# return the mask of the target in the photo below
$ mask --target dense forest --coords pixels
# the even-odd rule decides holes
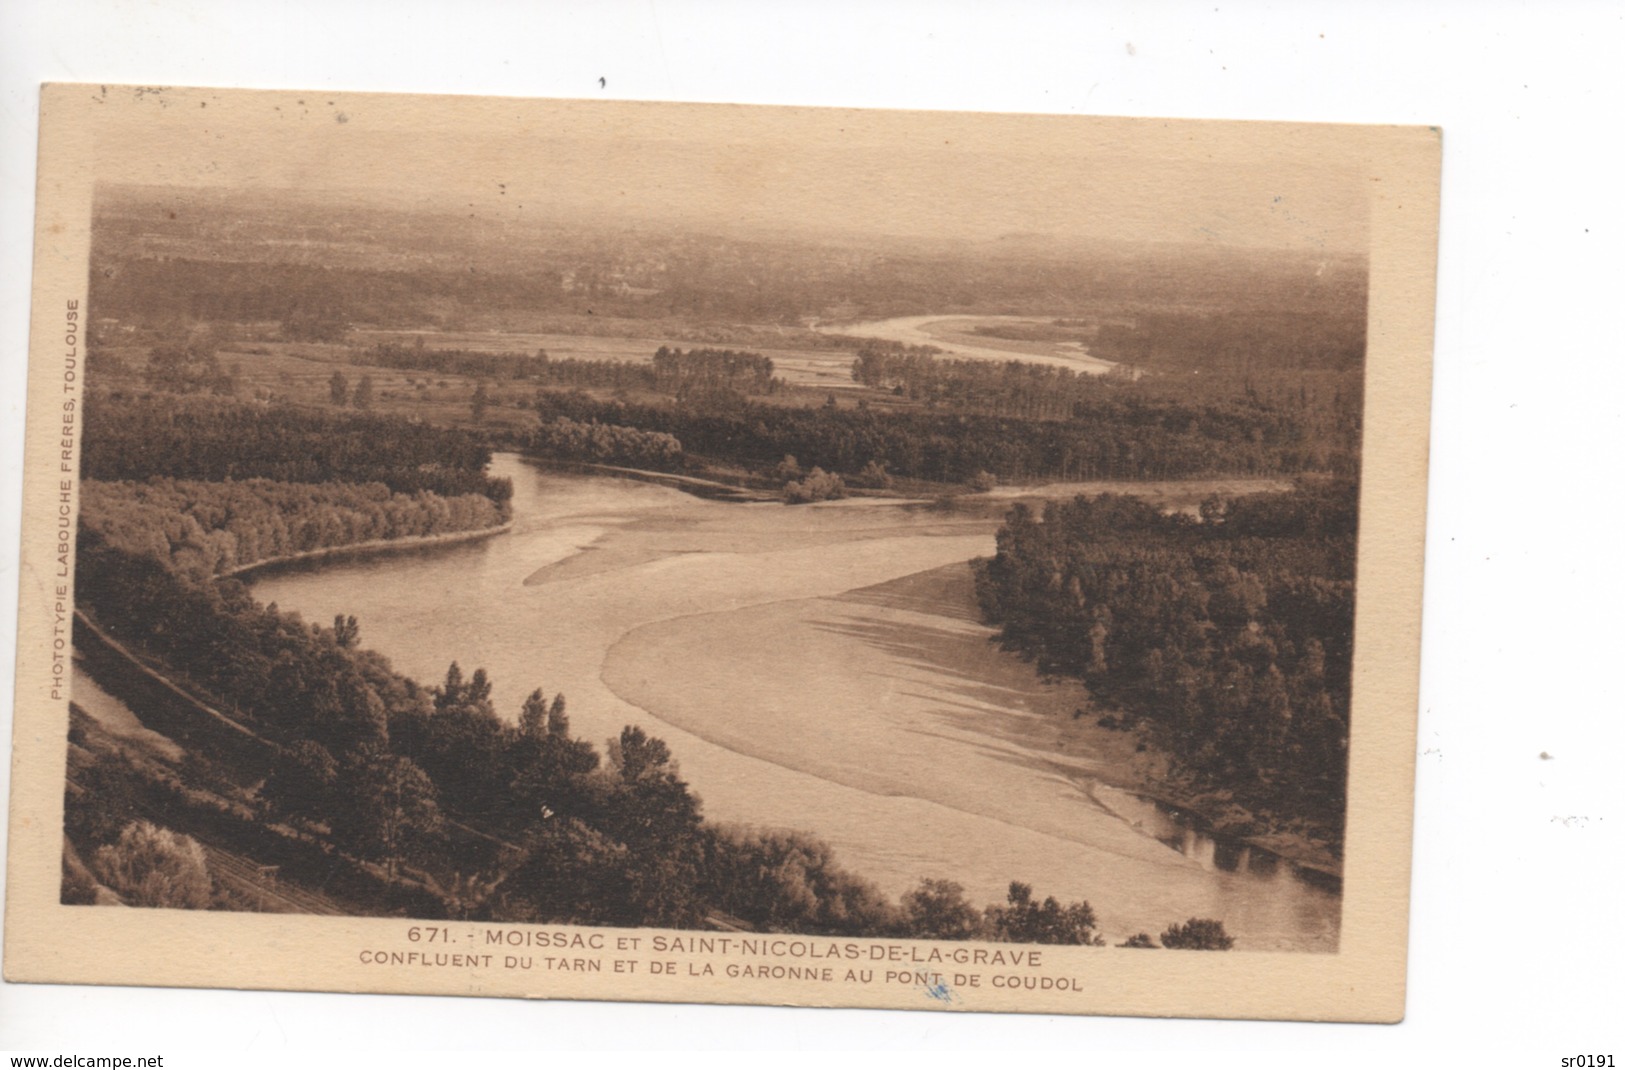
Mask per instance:
[[[1200,520],[1160,513],[1137,498],[1110,495],[1049,504],[1040,516],[1017,504],[998,534],[998,554],[977,564],[978,600],[1006,646],[1035,660],[1041,672],[1080,677],[1099,700],[1121,709],[1128,725],[1140,725],[1203,782],[1232,788],[1237,800],[1285,819],[1309,820],[1336,843],[1342,827],[1349,713],[1357,494],[1348,482],[1324,482],[1287,493],[1208,500]]]
[[[667,470],[678,468],[683,460],[682,443],[672,435],[657,431],[644,431],[622,425],[575,421],[565,417],[557,417],[532,432],[524,444],[525,451],[532,456],[554,459]]]
[[[429,491],[445,498],[478,493],[505,509],[513,489],[507,480],[489,477],[484,470],[490,459],[490,448],[472,434],[382,415],[224,402],[214,399],[93,392],[87,399],[82,468],[84,478],[108,481],[143,480],[153,476],[208,482],[260,478],[289,483],[378,483],[401,495]]]
[[[564,417],[578,421],[619,424],[673,435],[689,453],[759,468],[774,466],[787,455],[830,472],[857,474],[872,462],[901,477],[960,483],[983,471],[1013,482],[1032,479],[1160,479],[1212,475],[1261,475],[1316,470],[1330,460],[1318,445],[1303,442],[1292,418],[1270,408],[1242,404],[1193,406],[1140,393],[1104,393],[1078,406],[1067,420],[1050,420],[858,406],[785,407],[732,399],[730,404],[659,406],[599,400],[581,392],[540,391],[533,403],[544,421]]]
[[[381,483],[285,483],[261,479],[220,482],[181,481],[155,476],[141,482],[86,481],[81,492],[81,524],[118,549],[151,555],[186,577],[203,579],[269,559],[373,541],[438,536],[491,528],[507,519],[501,506],[481,494],[467,494],[446,498],[429,491],[397,494]]]
[[[409,371],[419,371],[481,379],[527,381],[548,385],[619,390],[652,390],[656,388],[656,378],[652,366],[621,360],[598,360],[579,358],[554,359],[544,349],[533,353],[476,351],[425,347],[420,336],[412,346],[385,342],[352,354],[358,363]]]
[[[623,360],[553,359],[542,349],[533,354],[427,348],[420,334],[414,344],[381,343],[356,353],[357,362],[396,369],[481,378],[534,381],[546,385],[658,391],[682,398],[722,391],[751,395],[773,393],[783,384],[774,378],[773,361],[757,353],[727,349],[659,347],[647,365]]]
[[[396,343],[381,343],[352,354],[356,363],[404,370],[482,378],[523,380],[532,377],[548,362],[544,350],[533,354],[506,352],[486,352],[425,347],[421,334],[414,345],[409,346]]]
[[[656,387],[681,399],[690,396],[722,391],[746,395],[758,395],[774,392],[780,384],[774,377],[774,362],[758,353],[712,349],[692,349],[686,352],[678,348],[661,346],[652,357],[651,369]]]
[[[1126,358],[1135,354],[1114,353],[1112,359],[1124,361],[1110,374],[1099,376],[1013,358],[1007,362],[955,359],[932,352],[932,347],[899,346],[872,342],[859,349],[852,371],[854,381],[934,409],[1048,421],[1158,422],[1172,430],[1191,424],[1221,443],[1243,435],[1268,448],[1283,471],[1354,471],[1358,461],[1362,388],[1357,359],[1326,366],[1316,362],[1292,363],[1301,350],[1248,349],[1250,359],[1194,369],[1187,366],[1160,367],[1148,372]],[[1160,331],[1166,322],[1159,319],[1133,334],[1143,347],[1158,352],[1185,344],[1182,333]],[[1328,348],[1363,344],[1363,329],[1344,332],[1326,324],[1301,342]],[[1106,356],[1092,345],[1093,355]]]

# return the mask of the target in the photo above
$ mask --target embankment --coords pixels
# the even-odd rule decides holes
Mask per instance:
[[[237,767],[265,772],[276,755],[277,747],[226,715],[206,705],[151,668],[81,611],[75,610],[73,643],[87,672],[109,692],[116,695],[131,708],[140,710],[141,722],[190,750],[227,757]]]

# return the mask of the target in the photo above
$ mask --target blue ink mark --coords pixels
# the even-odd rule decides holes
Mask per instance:
[[[954,996],[946,982],[939,981],[925,986],[926,994],[931,998],[947,1003],[952,1003]]]

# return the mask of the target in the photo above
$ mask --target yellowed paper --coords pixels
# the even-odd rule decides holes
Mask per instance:
[[[1392,1021],[1402,1017],[1440,132],[1423,129],[53,85],[42,108],[5,967],[9,980],[1030,1012]],[[1132,571],[1133,548],[1105,529],[1117,563],[1055,566],[1080,615],[1036,666],[1010,620],[985,621],[970,562],[1002,551],[1010,507],[1110,493],[1149,504],[1147,547],[1207,539],[1261,496],[1301,493],[1358,476],[1358,556],[1349,680],[1326,680],[1308,605],[1337,604],[1326,545],[1259,551],[1258,577],[1209,568],[1192,640],[1154,631],[1122,662],[1138,596],[1086,569]],[[213,590],[302,618],[253,657],[243,652],[249,609],[176,646]],[[506,500],[444,454],[373,463],[420,430],[489,447]],[[1223,953],[1180,950],[1182,925],[1215,921],[1235,944]],[[1168,712],[1177,673],[1157,651],[1186,655],[1193,713]],[[281,422],[316,436],[271,458],[258,430]],[[86,531],[124,557],[96,557],[96,599],[81,584]],[[560,773],[561,739],[591,750],[596,769]],[[329,767],[320,791],[301,782],[316,740]],[[130,583],[145,559],[177,579]]]

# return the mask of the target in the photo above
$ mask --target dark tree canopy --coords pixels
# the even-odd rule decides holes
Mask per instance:
[[[1206,523],[1162,514],[1139,498],[1109,495],[1048,504],[1041,517],[1023,504],[1013,508],[997,537],[997,556],[977,563],[977,593],[986,618],[999,626],[1002,644],[1034,660],[1040,672],[1080,677],[1097,698],[1125,711],[1124,722],[1142,725],[1190,770],[1235,791],[1239,800],[1293,818],[1314,820],[1334,842],[1341,834],[1345,790],[1352,641],[1356,494],[1348,484],[1324,483],[1281,494],[1256,495],[1208,505]]]
[[[1190,918],[1186,923],[1172,925],[1162,933],[1160,940],[1164,948],[1182,950],[1222,951],[1232,949],[1235,940],[1225,933],[1222,923],[1213,919]]]

